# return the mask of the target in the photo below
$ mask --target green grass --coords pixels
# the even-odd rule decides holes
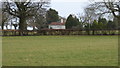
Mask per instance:
[[[3,37],[3,63],[1,63],[5,66],[117,66],[118,64],[118,37],[116,36],[24,36],[22,37]]]

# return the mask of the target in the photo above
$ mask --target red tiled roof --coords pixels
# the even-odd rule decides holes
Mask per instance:
[[[48,25],[65,25],[65,23],[53,22],[50,24]]]

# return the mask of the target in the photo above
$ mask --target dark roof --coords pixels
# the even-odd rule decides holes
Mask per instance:
[[[65,23],[53,22],[50,24],[48,25],[65,25]]]

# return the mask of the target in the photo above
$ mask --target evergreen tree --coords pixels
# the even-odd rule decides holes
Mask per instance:
[[[107,29],[107,27],[106,27],[108,22],[107,22],[106,18],[100,18],[99,16],[98,23],[102,25],[103,26],[98,26],[103,29]]]
[[[66,21],[66,25],[65,23],[66,29],[72,29],[77,28],[77,27],[79,23],[79,19],[78,21],[77,17],[73,17],[72,15],[69,15]]]
[[[95,19],[92,24],[92,28],[93,30],[98,29],[98,23]]]
[[[57,11],[53,9],[50,8],[47,12],[46,15],[46,19],[48,24],[50,24],[52,22],[57,22],[59,20],[59,16]]]
[[[93,36],[95,34],[95,30],[99,29],[98,28],[98,23],[95,19],[92,24],[92,28],[91,26],[93,33],[92,31]]]
[[[104,24],[102,22],[98,22],[98,29],[102,30],[104,28]]]
[[[114,22],[110,20],[109,19],[107,26],[108,29],[115,29],[116,27],[114,26],[116,26]]]
[[[115,26],[115,29],[118,29],[118,19],[114,17],[113,22]]]

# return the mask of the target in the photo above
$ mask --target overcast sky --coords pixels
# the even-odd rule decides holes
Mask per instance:
[[[51,0],[51,8],[52,8],[58,11],[60,16],[67,18],[69,16],[67,15],[73,14],[77,15],[79,13],[83,13],[84,8],[89,4],[89,0]]]
[[[93,1],[95,0],[51,0],[50,8],[52,8],[58,11],[60,16],[67,18],[69,14],[75,14],[76,15],[80,13],[83,13],[84,9],[87,5]],[[32,0],[34,1],[38,1],[39,3],[39,0]],[[4,0],[0,0],[1,1],[6,1]],[[98,1],[100,0],[96,0]]]
[[[75,15],[79,13],[83,13],[84,9],[89,3],[87,2],[51,2],[51,8],[52,8],[59,12],[59,15],[63,17],[66,17],[70,14],[75,14]]]

